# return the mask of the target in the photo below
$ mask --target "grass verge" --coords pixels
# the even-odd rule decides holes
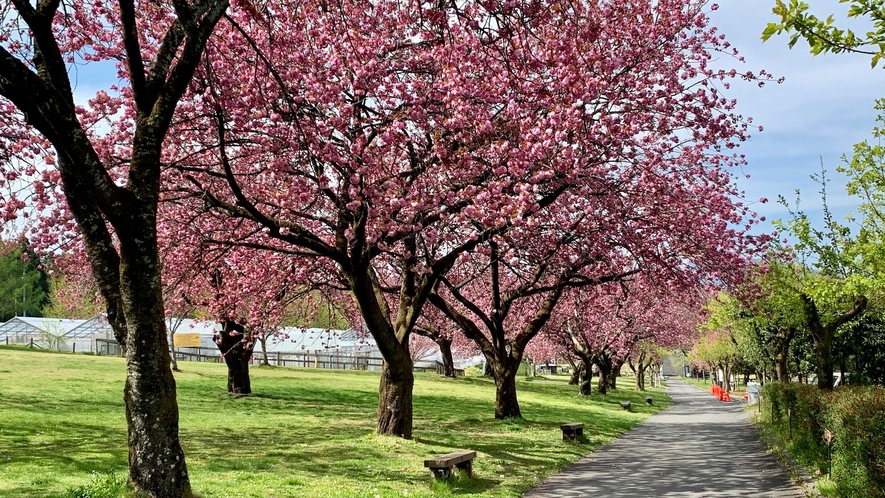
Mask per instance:
[[[761,439],[768,445],[770,453],[774,455],[793,481],[801,487],[806,497],[811,498],[816,498],[821,496],[830,497],[836,496],[832,491],[828,492],[829,486],[821,481],[813,479],[804,467],[800,464],[796,460],[772,431],[769,425],[765,423],[762,413],[753,412],[751,419],[756,427]],[[757,410],[755,406],[747,409]]]
[[[181,437],[195,494],[203,498],[228,497],[381,498],[404,497],[518,497],[528,487],[611,440],[670,403],[663,390],[635,391],[624,378],[618,390],[606,396],[581,397],[564,377],[519,378],[518,389],[523,421],[494,420],[494,383],[485,377],[445,379],[434,374],[416,374],[414,409],[415,439],[408,441],[373,434],[379,373],[285,368],[252,368],[253,396],[235,399],[224,395],[227,371],[223,365],[183,362],[177,377]],[[125,476],[127,459],[125,418],[122,395],[126,364],[119,358],[47,353],[0,347],[0,497],[68,497],[79,488],[102,485],[94,476]],[[473,479],[455,479],[448,483],[433,483],[422,459],[458,449],[477,450]],[[586,440],[581,444],[561,442],[560,423],[584,421]],[[633,412],[621,411],[619,401],[632,400]],[[653,406],[643,402],[646,395],[654,397]]]

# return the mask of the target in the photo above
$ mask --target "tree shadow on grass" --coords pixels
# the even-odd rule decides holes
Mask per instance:
[[[450,482],[443,485],[439,484],[432,484],[431,488],[443,488],[453,495],[465,495],[481,493],[498,487],[503,482],[499,479],[492,479],[484,477],[479,477],[474,474],[473,478],[460,477],[452,479]]]
[[[75,398],[69,398],[65,399],[40,397],[23,395],[17,395],[13,398],[9,397],[0,398],[0,410],[4,405],[14,409],[29,412],[44,414],[49,411],[76,412],[82,412],[86,406],[89,411],[94,411],[98,412],[105,411],[111,412],[124,409],[124,404],[122,398],[118,400],[100,400],[83,398],[79,399]]]
[[[126,430],[114,430],[107,427],[82,424],[68,424],[63,428],[34,426],[27,429],[19,428],[3,428],[4,437],[0,438],[3,458],[0,462],[0,467],[20,463],[39,462],[42,466],[49,462],[55,467],[68,468],[78,471],[90,472],[94,470],[102,471],[126,465],[128,454]],[[79,455],[76,459],[67,455]]]

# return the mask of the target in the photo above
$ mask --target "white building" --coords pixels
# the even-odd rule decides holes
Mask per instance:
[[[96,351],[93,339],[95,320],[49,318],[37,317],[14,317],[8,321],[0,325],[0,343],[11,344],[29,345],[37,348],[79,352]]]

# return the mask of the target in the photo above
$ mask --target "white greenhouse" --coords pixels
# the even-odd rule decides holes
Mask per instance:
[[[78,352],[86,352],[95,351],[95,345],[93,339],[95,328],[94,320],[29,317],[15,317],[0,325],[0,343],[7,344],[18,344],[36,348]]]

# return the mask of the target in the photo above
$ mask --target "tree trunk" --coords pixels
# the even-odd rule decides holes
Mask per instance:
[[[439,347],[442,359],[443,360],[444,376],[448,378],[454,378],[456,377],[453,357],[451,345],[453,340],[440,336],[438,340],[436,341]]]
[[[568,384],[571,385],[579,385],[581,381],[581,367],[577,366],[578,365],[573,365],[573,367]]]
[[[835,332],[839,327],[864,311],[867,305],[867,298],[863,296],[858,297],[855,301],[853,308],[835,319],[830,325],[824,326],[817,308],[812,298],[804,294],[800,294],[803,304],[804,318],[814,340],[814,346],[817,363],[818,387],[823,390],[832,390],[834,382],[834,367],[832,353],[832,342]]]
[[[731,372],[731,365],[726,364],[723,369],[723,388],[727,391],[732,391]]]
[[[568,384],[569,385],[579,385],[581,378],[581,360],[575,361],[571,354],[565,354],[564,357],[568,362],[571,368],[570,378]]]
[[[260,343],[262,351],[262,358],[261,365],[269,366],[268,356],[266,344],[267,339],[266,335],[263,334],[258,338]]]
[[[777,381],[784,383],[789,382],[789,375],[787,361],[788,360],[786,352],[779,350],[776,354],[775,365]]]
[[[247,340],[244,326],[230,320],[222,321],[223,329],[215,337],[216,342],[228,368],[228,381],[227,386],[228,394],[235,395],[248,395],[252,393],[249,372],[249,365],[253,351],[253,346],[246,347],[251,341]]]
[[[169,342],[171,349],[170,353],[171,365],[172,371],[176,372],[180,372],[175,355],[174,339],[175,331],[170,332],[169,338]]]
[[[788,365],[790,349],[790,345],[796,332],[796,328],[781,328],[776,335],[775,370],[778,382],[785,383],[789,382],[790,378]]]
[[[412,436],[412,404],[414,380],[413,365],[410,357],[406,355],[396,355],[400,358],[396,365],[385,359],[383,364],[379,392],[379,401],[377,423],[376,429],[378,434],[397,436],[410,440]]]
[[[637,390],[641,391],[645,391],[645,378],[646,366],[641,362],[637,365],[636,376],[636,386]]]
[[[612,362],[612,368],[609,377],[609,381],[608,386],[609,390],[617,390],[617,378],[620,377],[620,371],[623,365],[624,361],[622,360],[616,360]]]
[[[612,368],[609,374],[608,379],[608,389],[611,391],[616,391],[618,388],[618,379],[621,375],[621,368],[622,362],[617,362],[612,362]]]
[[[253,351],[239,348],[236,348],[224,357],[228,370],[228,382],[227,384],[228,394],[237,395],[247,395],[251,394],[251,387],[249,371],[249,365]]]
[[[582,360],[579,364],[582,378],[580,382],[580,395],[590,396],[592,392],[592,364],[589,360]]]
[[[600,394],[606,394],[610,383],[609,377],[611,376],[611,363],[609,359],[597,359],[596,365],[597,364],[599,371],[599,376],[597,385],[597,389]]]
[[[517,398],[516,385],[516,377],[518,372],[519,362],[494,369],[496,389],[495,419],[521,418],[521,413]]]
[[[834,365],[832,355],[832,339],[828,334],[824,334],[819,337],[814,337],[814,347],[816,359],[816,371],[818,378],[818,388],[825,390],[832,390],[834,382]]]
[[[130,225],[142,228],[134,238],[131,233],[120,234],[121,268],[121,291],[127,328],[125,355],[127,362],[127,376],[124,389],[129,449],[129,482],[137,492],[156,497],[192,497],[184,455],[179,439],[179,422],[175,380],[172,374],[163,303],[156,238],[155,224],[152,220]],[[151,213],[139,213],[143,216],[153,218]]]

